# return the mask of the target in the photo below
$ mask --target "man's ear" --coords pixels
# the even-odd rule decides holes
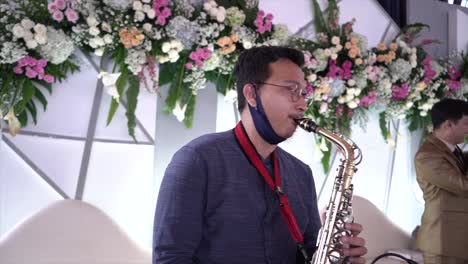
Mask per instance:
[[[243,94],[246,100],[246,101],[250,106],[255,107],[257,106],[256,99],[256,97],[257,95],[255,86],[253,84],[247,83],[249,84],[245,84],[243,88]]]

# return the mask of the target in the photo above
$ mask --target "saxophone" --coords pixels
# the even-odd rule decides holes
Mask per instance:
[[[343,246],[340,237],[351,235],[349,231],[345,229],[345,224],[353,222],[352,209],[352,204],[353,186],[351,182],[354,174],[357,170],[356,166],[361,162],[362,158],[361,150],[351,140],[347,139],[342,135],[328,131],[318,126],[311,119],[305,118],[295,120],[300,127],[309,132],[313,132],[323,136],[334,144],[344,157],[341,162],[338,168],[338,175],[336,176],[331,196],[327,208],[325,221],[320,231],[317,242],[317,248],[311,263],[316,264],[342,263],[346,262],[346,258],[340,253]]]

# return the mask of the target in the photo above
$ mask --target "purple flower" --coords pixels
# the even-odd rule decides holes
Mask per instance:
[[[401,99],[405,99],[408,96],[409,92],[409,87],[407,83],[403,83],[400,87],[396,85],[395,84],[392,88],[392,99],[397,100]]]

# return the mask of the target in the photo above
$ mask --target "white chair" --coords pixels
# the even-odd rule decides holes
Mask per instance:
[[[353,214],[355,218],[355,222],[362,224],[365,230],[359,235],[366,240],[366,246],[368,250],[366,257],[368,264],[378,256],[384,253],[391,252],[397,253],[413,260],[419,263],[423,263],[422,256],[420,252],[411,249],[410,241],[411,239],[411,235],[403,230],[392,222],[373,204],[368,200],[362,197],[354,195],[353,198]],[[376,264],[393,263],[405,263],[400,260],[390,258],[389,256],[376,262]]]
[[[97,208],[85,202],[74,200],[63,200],[54,203],[41,210],[17,226],[10,232],[0,239],[0,264],[28,264],[32,263],[63,264],[94,264],[98,263],[129,264],[151,264],[151,253],[144,250],[130,239],[116,224],[112,219]]]

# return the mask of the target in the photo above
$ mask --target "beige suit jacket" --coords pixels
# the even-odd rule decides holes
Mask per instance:
[[[415,159],[415,164],[417,180],[424,194],[425,206],[421,226],[417,238],[417,245],[422,251],[438,255],[451,256],[466,259],[468,260],[468,179],[466,166],[464,166],[441,140],[430,134],[425,141],[417,153]],[[467,160],[465,156],[465,164],[467,164]]]

